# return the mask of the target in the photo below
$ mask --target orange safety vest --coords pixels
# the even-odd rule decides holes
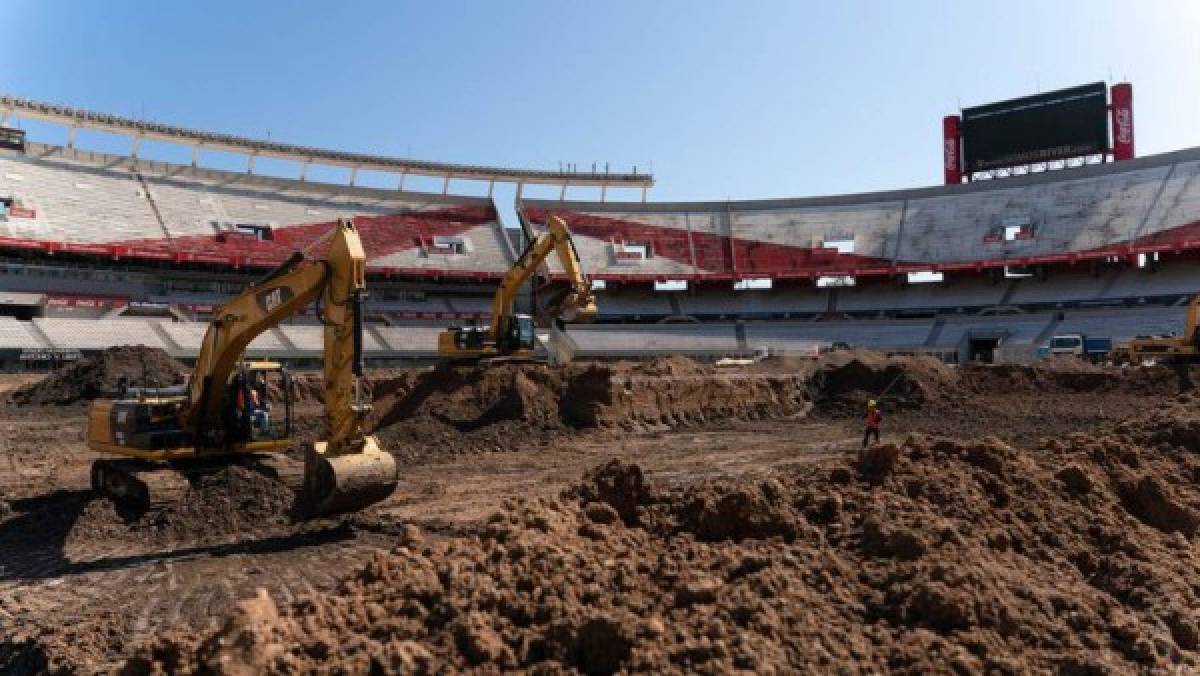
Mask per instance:
[[[867,427],[878,430],[881,425],[883,417],[881,411],[878,409],[869,409],[864,417]]]

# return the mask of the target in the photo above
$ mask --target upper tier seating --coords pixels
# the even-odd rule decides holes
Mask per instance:
[[[372,267],[501,274],[512,258],[500,240],[504,235],[488,199],[434,195],[327,185],[178,166],[33,144],[29,155],[0,151],[0,196],[14,199],[20,208],[0,217],[0,236],[8,246],[38,247],[114,256],[270,266],[320,237],[338,217],[355,217]],[[461,254],[448,255],[438,238],[462,239]]]
[[[730,202],[637,204],[524,200],[525,210],[535,222],[554,212],[563,215],[577,236],[586,263],[593,274],[614,275],[717,274],[743,276],[783,276],[830,271],[886,274],[891,264],[946,264],[980,262],[995,265],[1029,257],[1064,260],[1068,254],[1101,259],[1117,247],[1185,244],[1192,249],[1200,244],[1200,148],[1130,161],[956,186],[817,198]],[[643,261],[619,260],[612,255],[613,243],[649,244],[655,255]]]

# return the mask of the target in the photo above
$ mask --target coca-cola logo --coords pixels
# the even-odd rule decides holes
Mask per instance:
[[[1132,143],[1132,114],[1130,109],[1126,108],[1118,108],[1115,116],[1117,143],[1126,144]]]
[[[957,143],[955,139],[946,139],[944,142],[944,162],[946,170],[958,170]]]

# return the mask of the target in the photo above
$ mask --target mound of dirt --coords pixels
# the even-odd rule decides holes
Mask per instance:
[[[233,464],[189,476],[179,491],[147,511],[135,512],[117,505],[105,498],[96,498],[87,503],[79,513],[66,539],[69,548],[99,541],[192,540],[290,524],[297,494],[269,468],[255,464]]]
[[[811,380],[818,408],[825,413],[860,415],[866,401],[870,399],[884,399],[891,410],[916,408],[953,397],[958,390],[958,374],[954,369],[931,357],[889,357],[870,350],[828,352],[816,361]]]
[[[1033,364],[967,364],[961,367],[961,383],[965,389],[973,393],[1006,392],[1016,391],[1027,392],[1101,392],[1117,390],[1135,394],[1164,394],[1177,392],[1180,388],[1178,375],[1168,368],[1160,367],[1122,369],[1094,364],[1074,357],[1056,357]]]
[[[663,429],[723,420],[780,417],[803,414],[810,409],[806,379],[800,374],[772,374],[720,371],[685,358],[675,357],[640,363],[574,364],[562,367],[539,365],[503,365],[481,368],[442,365],[430,371],[401,373],[373,381],[375,400],[372,427],[385,446],[394,452],[418,454],[475,450],[515,450],[563,431],[588,428]]]
[[[15,390],[11,395],[12,401],[19,405],[64,405],[114,395],[121,378],[130,386],[163,387],[183,383],[187,369],[161,349],[138,346],[119,346],[79,360],[49,374],[42,380]]]
[[[593,470],[560,500],[512,500],[480,526],[474,537],[426,540],[407,538],[393,552],[378,554],[336,591],[281,605],[264,595],[246,602],[218,631],[166,634],[127,662],[131,672],[299,673],[328,670],[424,673],[479,669],[577,670],[585,673],[709,671],[827,672],[846,664],[866,673],[1052,673],[1191,672],[1200,668],[1200,594],[1191,582],[1200,576],[1200,560],[1191,554],[1200,504],[1200,461],[1191,431],[1200,421],[1189,401],[1180,401],[1170,430],[1158,416],[1119,425],[1110,432],[1047,439],[1037,450],[1022,450],[993,437],[970,441],[915,436],[858,459],[825,461],[770,475],[675,486],[654,486],[635,466],[612,463]]]

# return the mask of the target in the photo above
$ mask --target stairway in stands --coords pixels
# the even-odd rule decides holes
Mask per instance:
[[[1050,339],[1061,322],[1060,313],[1053,313],[1051,319],[1034,340],[1034,345],[1042,345]]]
[[[163,233],[168,245],[171,249],[175,248],[173,238],[167,226],[160,210],[153,196],[149,185],[140,172],[134,171],[133,173],[140,185],[155,218]]]
[[[937,319],[932,326],[929,334],[922,345],[928,347],[935,346],[946,324],[945,319]]]

